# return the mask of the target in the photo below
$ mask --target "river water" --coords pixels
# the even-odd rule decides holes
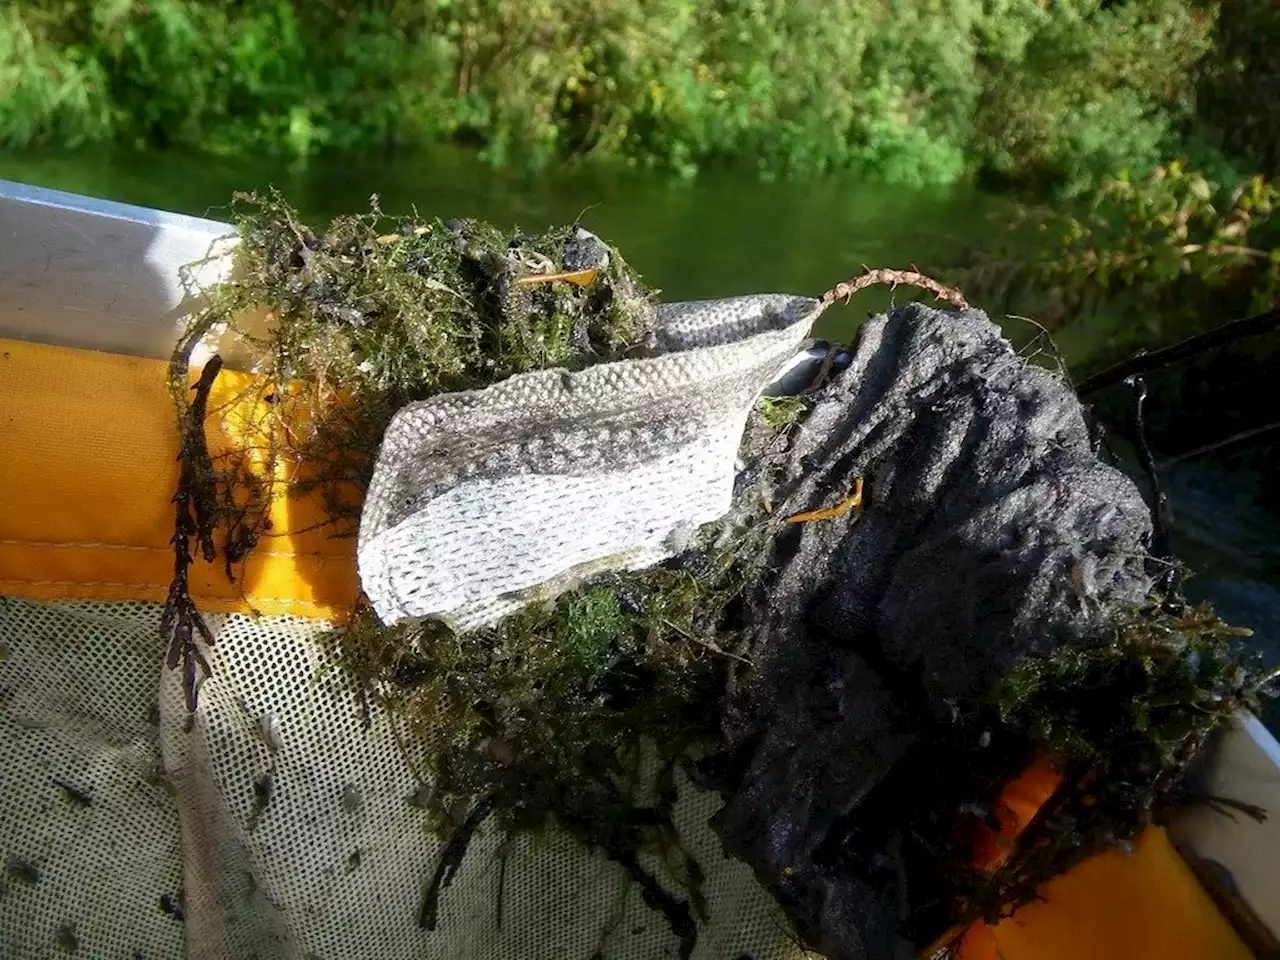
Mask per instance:
[[[595,164],[548,171],[537,176],[488,168],[464,150],[446,149],[426,157],[324,160],[303,168],[271,160],[239,161],[161,153],[140,154],[118,151],[0,155],[0,178],[223,220],[232,192],[276,186],[316,226],[332,215],[365,209],[375,192],[385,212],[475,218],[535,231],[549,224],[578,221],[619,248],[635,268],[668,299],[689,299],[771,291],[813,295],[857,274],[863,265],[904,267],[913,262],[926,272],[942,273],[995,229],[1010,200],[975,190],[908,190],[864,182],[762,183],[750,173],[708,173],[692,184],[676,184],[640,170]],[[1262,505],[1257,478],[1226,459],[1178,464],[1162,474],[1173,504],[1177,550],[1200,574],[1187,585],[1192,596],[1212,600],[1228,622],[1255,627],[1257,648],[1273,663],[1280,663],[1280,521]],[[867,291],[850,307],[829,311],[817,333],[832,339],[849,339],[859,319],[888,305],[887,291]],[[1065,339],[1069,363],[1081,360],[1093,344],[1088,329],[1075,328]],[[1024,339],[1028,329],[1022,321],[1008,321],[1011,339]],[[1266,710],[1273,729],[1280,729],[1280,709]]]
[[[537,177],[486,167],[463,150],[442,150],[427,158],[316,162],[304,169],[267,160],[252,163],[175,155],[110,152],[0,156],[0,178],[224,220],[232,193],[276,185],[313,225],[337,214],[367,210],[370,195],[377,192],[382,208],[391,214],[416,210],[423,216],[472,217],[531,230],[576,220],[614,245],[665,299],[688,299],[768,291],[816,295],[861,271],[861,265],[904,266],[913,261],[928,271],[955,263],[1009,201],[973,190],[902,191],[864,182],[762,183],[750,175],[709,173],[690,186],[638,170],[596,164],[550,171]],[[833,326],[852,329],[851,318],[886,304],[888,296],[871,292],[859,300],[857,313],[831,317]]]

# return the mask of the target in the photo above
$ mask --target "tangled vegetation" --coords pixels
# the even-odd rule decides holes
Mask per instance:
[[[218,457],[193,479],[205,489],[206,521],[223,525],[219,553],[235,564],[265,532],[271,498],[320,491],[338,533],[352,533],[377,448],[393,413],[406,403],[439,393],[483,386],[523,371],[619,358],[647,343],[651,313],[647,293],[619,255],[588,233],[569,226],[535,237],[503,232],[476,221],[428,221],[415,217],[383,218],[375,203],[369,214],[336,218],[321,236],[311,231],[280,196],[238,196],[234,216],[243,239],[235,254],[239,279],[223,285],[180,343],[171,366],[171,386],[181,411],[189,409],[188,366],[195,345],[210,339],[249,358],[257,375],[241,409],[254,410],[261,420],[231,425],[244,442]],[[307,467],[281,490],[274,490],[281,459]]]
[[[1020,207],[1020,215],[991,248],[977,252],[975,264],[964,272],[964,285],[990,300],[1029,314],[1051,328],[1060,328],[1067,320],[1103,311],[1126,312],[1146,318],[1137,334],[1158,343],[1203,326],[1207,317],[1222,321],[1263,311],[1280,300],[1280,223],[1274,219],[1280,204],[1280,188],[1258,175],[1229,188],[1213,182],[1203,173],[1176,161],[1141,178],[1123,176],[1105,181],[1087,205]]]
[[[741,161],[768,176],[809,176],[847,169],[900,183],[941,184],[977,172],[1008,180],[1064,184],[1078,191],[1124,169],[1142,171],[1193,146],[1212,153],[1215,144],[1256,156],[1267,126],[1242,125],[1260,102],[1246,72],[1218,67],[1270,16],[1241,0],[1150,0],[1146,2],[926,0],[769,4],[752,0],[570,3],[565,0],[353,3],[286,0],[17,0],[0,13],[0,145],[114,143],[185,146],[221,154],[309,156],[326,149],[361,151],[414,148],[446,140],[477,144],[494,163],[597,155],[660,167],[688,177],[707,164]],[[1197,111],[1197,83],[1216,109]],[[1219,5],[1226,10],[1221,38],[1217,26]]]
[[[574,226],[527,238],[473,222],[383,218],[378,212],[338,218],[318,235],[278,196],[239,198],[238,278],[221,286],[178,346],[171,370],[182,442],[174,591],[165,615],[172,667],[182,660],[193,709],[197,668],[208,671],[198,643],[209,638],[184,586],[193,544],[206,560],[224,559],[229,574],[267,533],[272,499],[320,492],[335,534],[351,533],[381,433],[400,405],[441,392],[487,385],[521,371],[636,356],[646,349],[652,329],[651,297],[614,249]],[[718,710],[730,669],[740,669],[741,596],[759,575],[767,504],[734,515],[732,528],[704,530],[692,549],[647,571],[604,574],[487,627],[461,635],[434,621],[385,627],[363,606],[324,637],[332,663],[366,704],[376,702],[396,719],[407,759],[424,786],[412,800],[448,840],[422,902],[419,924],[434,929],[440,900],[476,829],[491,816],[506,830],[533,830],[556,824],[622,865],[652,908],[662,913],[689,956],[704,909],[699,865],[684,850],[672,823],[677,768],[694,753],[716,749],[720,735]],[[1238,631],[1172,597],[1119,617],[1107,638],[1019,663],[984,699],[956,706],[860,803],[837,853],[846,868],[872,875],[886,835],[902,836],[914,903],[908,933],[921,945],[958,923],[1001,916],[1031,898],[1039,884],[1102,846],[1127,843],[1167,805],[1184,800],[1182,775],[1209,735],[1273,683],[1239,655]],[[210,361],[193,391],[188,367],[195,344],[212,339],[250,359],[258,374],[247,398],[261,420],[234,425],[230,450],[210,450],[207,428],[230,412],[205,407],[221,361]],[[1048,758],[1062,784],[997,863],[974,860],[974,838],[998,825],[1001,790],[1036,758]],[[804,398],[760,402],[755,427],[784,444],[810,407]],[[914,272],[872,271],[827,293],[828,301],[875,282],[927,283],[934,295],[964,302],[958,293]],[[661,851],[665,875],[658,878],[637,859],[641,851]],[[278,472],[278,460],[306,468]]]
[[[555,824],[620,863],[689,949],[695,932],[692,910],[702,914],[700,867],[685,851],[671,819],[677,797],[675,770],[691,749],[715,740],[717,714],[707,706],[718,698],[733,636],[726,626],[726,606],[733,596],[728,570],[698,553],[642,573],[602,575],[547,604],[528,608],[491,627],[458,636],[437,622],[385,629],[367,612],[327,637],[334,663],[365,697],[373,698],[395,718],[413,744],[407,755],[422,757],[417,773],[425,787],[414,801],[428,812],[432,825],[453,843],[426,895],[419,924],[434,929],[437,903],[451,866],[461,860],[471,835],[490,811],[504,830],[538,830]],[[673,895],[637,861],[637,852],[659,851],[675,882],[685,892],[687,903]]]

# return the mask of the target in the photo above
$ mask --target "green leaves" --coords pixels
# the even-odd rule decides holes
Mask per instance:
[[[1270,308],[1280,297],[1280,224],[1272,220],[1280,197],[1280,188],[1257,175],[1228,192],[1179,160],[1138,179],[1123,175],[1105,181],[1088,203],[1021,210],[1021,220],[991,249],[980,252],[963,285],[973,293],[987,292],[1010,308],[1033,315],[1048,326],[1060,326],[1072,319],[1088,320],[1090,311],[1103,302],[1119,314],[1161,318],[1153,339],[1162,340],[1215,319],[1221,321]]]
[[[489,162],[540,165],[566,156],[615,156],[689,177],[708,164],[740,161],[767,176],[813,176],[849,169],[899,183],[945,185],[981,170],[1023,181],[1063,184],[1077,194],[1124,168],[1143,172],[1161,159],[1174,131],[1192,110],[1196,64],[1210,46],[1214,18],[1188,0],[1161,0],[1102,8],[1099,0],[1045,4],[1029,0],[873,0],[840,2],[743,0],[569,3],[565,0],[395,0],[382,4],[302,3],[298,0],[109,0],[23,0],[3,15],[0,33],[0,145],[126,139],[249,154],[271,152],[304,157],[326,148],[359,149],[464,137],[479,144]]]

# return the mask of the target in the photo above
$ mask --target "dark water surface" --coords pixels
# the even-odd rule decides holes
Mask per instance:
[[[0,155],[0,178],[222,220],[233,193],[276,186],[314,226],[335,215],[363,211],[374,193],[387,213],[416,211],[425,216],[472,217],[531,230],[577,220],[613,244],[665,299],[689,299],[771,291],[815,295],[858,273],[863,265],[904,267],[913,261],[927,271],[956,263],[1009,201],[973,190],[902,190],[864,182],[762,183],[749,174],[708,173],[691,186],[624,167],[594,165],[548,171],[537,177],[487,167],[462,150],[443,150],[429,157],[376,160],[330,159],[302,168],[268,160],[256,163],[169,154],[113,152]],[[854,319],[889,302],[884,291],[868,291],[851,309],[830,314],[827,333],[852,330]]]
[[[274,161],[246,162],[162,153],[95,152],[0,155],[0,178],[223,220],[233,192],[276,186],[317,227],[333,215],[364,210],[374,192],[389,214],[416,210],[424,216],[474,217],[529,230],[577,220],[613,244],[668,300],[769,292],[815,295],[859,272],[862,265],[904,267],[913,262],[929,273],[953,265],[995,228],[1011,201],[975,190],[910,190],[863,182],[761,183],[752,174],[710,173],[687,186],[625,167],[585,166],[548,171],[536,177],[491,169],[461,150],[443,150],[428,157],[320,160],[303,169]],[[1167,470],[1163,476],[1173,503],[1177,550],[1199,573],[1187,586],[1192,596],[1212,599],[1228,622],[1255,627],[1258,648],[1273,662],[1280,663],[1280,521],[1259,503],[1256,480],[1229,461],[1209,458]],[[823,318],[818,335],[848,340],[859,319],[888,305],[887,291],[867,291],[850,307],[836,307]],[[1069,363],[1081,360],[1103,337],[1078,326],[1062,337]],[[1005,322],[1011,339],[1025,339],[1028,328],[1022,320]],[[1270,710],[1274,730],[1280,711]]]

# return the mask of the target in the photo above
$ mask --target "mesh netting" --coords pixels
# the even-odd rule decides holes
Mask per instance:
[[[45,957],[63,950],[94,957],[298,958],[674,957],[678,940],[621,867],[556,829],[508,836],[489,822],[478,831],[452,884],[442,892],[436,931],[418,927],[424,891],[442,849],[426,822],[419,753],[432,743],[410,743],[377,705],[362,705],[316,641],[319,625],[299,619],[213,616],[212,678],[201,687],[198,713],[188,716],[177,672],[163,670],[158,607],[144,604],[70,603],[45,605],[0,599],[0,642],[8,652],[0,667],[0,836],[6,863],[0,907],[0,957]],[[744,864],[726,858],[707,822],[720,800],[682,782],[674,819],[684,847],[702,867],[705,904],[695,957],[798,957],[777,907]],[[657,854],[641,854],[640,861],[673,891],[678,885]]]

